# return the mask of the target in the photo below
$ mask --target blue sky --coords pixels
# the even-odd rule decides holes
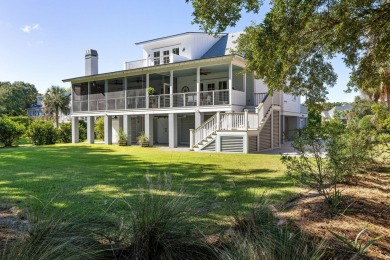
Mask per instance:
[[[192,7],[183,0],[166,0],[162,1],[150,0],[139,1],[129,0],[70,0],[64,1],[42,0],[0,0],[0,81],[24,81],[34,84],[40,93],[44,93],[51,85],[70,86],[62,82],[62,79],[76,77],[84,75],[84,54],[86,49],[96,49],[99,54],[99,73],[121,70],[124,61],[138,60],[142,58],[142,49],[133,44],[137,42],[189,31],[199,31],[199,26],[191,24],[192,18]],[[338,58],[334,63],[335,69],[339,76],[339,80],[334,88],[330,89],[328,97],[330,101],[352,101],[356,93],[348,94],[344,93],[349,76],[349,72]],[[235,28],[229,28],[227,32],[242,31],[251,21],[260,22],[267,8],[263,7],[260,15],[243,14],[243,18]]]

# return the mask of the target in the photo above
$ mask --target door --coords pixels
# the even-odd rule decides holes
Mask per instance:
[[[156,128],[157,134],[157,143],[160,144],[167,144],[168,142],[168,118],[166,117],[158,117],[157,120],[157,130]]]

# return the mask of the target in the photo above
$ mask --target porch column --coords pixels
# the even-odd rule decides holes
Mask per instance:
[[[169,90],[170,96],[170,107],[173,107],[173,79],[174,81],[173,74],[173,70],[171,70],[170,73],[170,92]]]
[[[149,146],[153,146],[153,120],[154,116],[152,114],[148,114],[146,115],[145,116],[145,134],[149,139]]]
[[[169,147],[172,148],[178,147],[177,146],[177,114],[175,113],[171,113],[168,115],[168,119],[169,131],[168,129],[169,137]]]
[[[87,142],[90,144],[94,144],[94,137],[95,139],[94,132],[94,125],[95,117],[93,116],[88,116],[87,119]]]
[[[229,65],[229,70],[228,74],[229,74],[228,84],[229,92],[229,104],[232,105],[232,90],[233,88],[232,83],[233,73],[232,66],[233,68],[231,61]]]
[[[197,67],[196,74],[196,88],[197,90],[196,89],[197,93],[197,106],[200,106],[200,67]]]
[[[204,121],[204,113],[202,113],[198,111],[196,111],[195,114],[195,129],[199,127]]]
[[[131,145],[131,119],[130,115],[123,115],[123,130],[125,135],[126,133],[127,139],[127,145]]]
[[[88,83],[88,88],[87,92],[88,90],[87,99],[87,103],[88,101],[87,106],[87,110],[90,111],[90,98],[91,92],[91,88],[90,84],[91,85],[89,81]]]
[[[221,122],[220,116],[220,112],[217,112],[216,116],[217,124],[216,130],[220,130],[220,120]]]
[[[194,129],[190,129],[190,148],[192,151],[194,144],[195,140]]]
[[[105,144],[112,144],[112,116],[106,115],[104,117],[104,140]]]
[[[107,112],[108,108],[108,80],[105,80],[105,109]]]
[[[127,110],[128,109],[127,104],[128,103],[127,100],[127,87],[128,89],[127,85],[127,81],[125,76],[123,79],[124,91],[124,95],[125,99],[124,101],[125,107],[123,108]]]
[[[148,108],[149,108],[149,94],[147,90],[147,89],[149,86],[149,73],[147,73],[146,76],[146,90],[145,88],[146,96],[146,102],[145,107]]]
[[[72,117],[72,143],[78,143],[79,141],[79,117],[75,116],[77,117]]]

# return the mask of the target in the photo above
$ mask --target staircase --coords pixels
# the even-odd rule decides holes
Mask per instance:
[[[259,134],[272,114],[273,109],[275,109],[272,96],[267,95],[259,105],[254,113],[249,113],[247,109],[245,112],[217,113],[206,121],[196,129],[191,131],[190,147],[195,151],[199,151],[203,150],[208,151],[216,151],[215,148],[217,144],[217,138],[220,133],[225,133],[224,138],[219,140],[225,140],[221,147],[226,147],[226,151],[238,151],[240,146],[243,146],[244,139],[239,139],[250,131]],[[225,135],[229,132],[229,136]],[[237,135],[233,134],[237,132]]]

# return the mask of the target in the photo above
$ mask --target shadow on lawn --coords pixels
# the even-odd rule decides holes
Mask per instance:
[[[268,191],[267,197],[272,200],[280,201],[294,194],[290,188],[294,185],[279,173],[274,176],[277,171],[263,168],[245,171],[238,168],[225,168],[221,169],[220,165],[211,163],[179,162],[159,162],[155,160],[141,160],[133,154],[118,153],[118,151],[109,147],[79,145],[65,146],[46,146],[15,149],[0,153],[0,164],[2,171],[0,178],[0,197],[13,201],[30,196],[43,197],[49,198],[53,195],[59,202],[58,206],[71,209],[91,211],[97,214],[104,212],[113,201],[118,198],[123,198],[131,201],[131,197],[142,187],[146,187],[146,177],[155,178],[167,174],[171,177],[173,190],[178,190],[183,186],[185,195],[198,197],[204,204],[205,214],[226,215],[225,205],[230,203],[237,194],[251,194],[255,187],[260,192]],[[123,205],[117,203],[110,208],[111,212],[123,211]]]

